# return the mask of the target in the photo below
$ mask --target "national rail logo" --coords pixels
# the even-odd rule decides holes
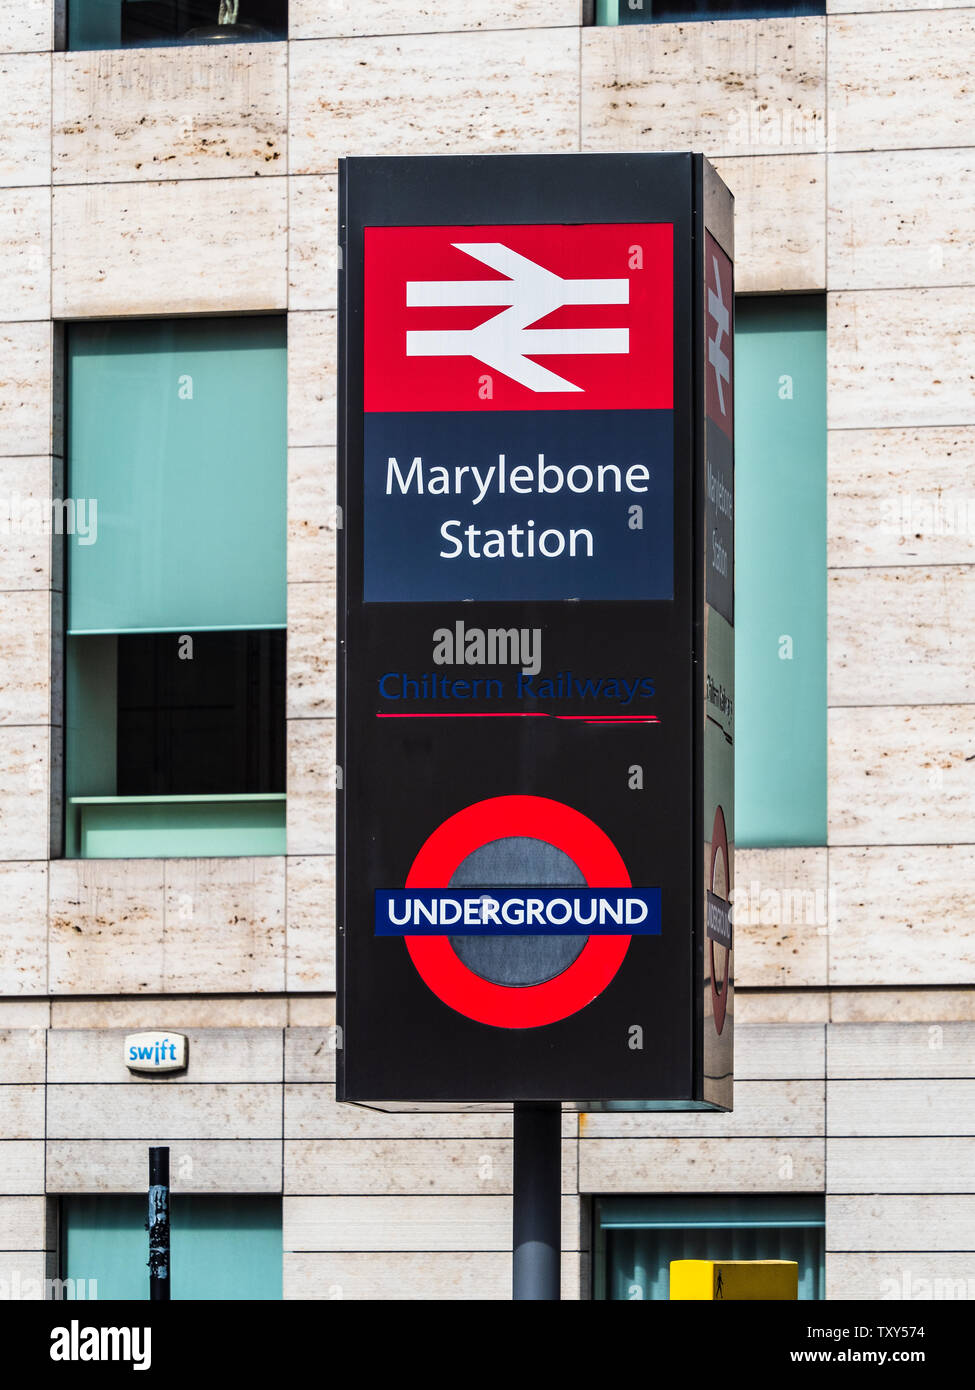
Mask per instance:
[[[668,223],[615,223],[365,228],[365,408],[366,412],[671,409],[673,404],[673,226]]]

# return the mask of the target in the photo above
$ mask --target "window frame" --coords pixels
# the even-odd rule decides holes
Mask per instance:
[[[60,543],[64,595],[58,657],[63,676],[59,695],[63,752],[59,776],[60,814],[51,849],[66,859],[278,857],[287,853],[286,814],[286,786],[279,791],[120,795],[93,787],[90,794],[73,785],[73,749],[78,739],[72,705],[75,670],[70,643],[122,636],[128,629],[103,633],[95,628],[71,633],[71,538],[66,531],[54,541]],[[106,321],[121,327],[197,323],[211,329],[216,321],[235,326],[246,319],[278,324],[281,343],[260,345],[280,348],[284,399],[280,446],[281,539],[282,557],[280,572],[282,622],[269,625],[259,622],[251,626],[229,625],[242,633],[278,628],[285,634],[284,679],[280,716],[283,724],[285,780],[287,760],[287,445],[286,390],[288,350],[286,314],[152,316]],[[61,474],[65,496],[75,495],[71,456],[72,448],[72,331],[102,327],[101,322],[81,320],[63,326],[59,348],[63,361],[63,414],[61,452]],[[109,847],[115,834],[124,848],[83,853],[89,829]],[[219,625],[191,626],[189,632],[219,631]],[[130,630],[158,634],[171,629],[144,628]],[[115,710],[117,719],[118,684],[115,680]],[[129,852],[126,838],[137,847]],[[172,628],[174,643],[180,634]]]

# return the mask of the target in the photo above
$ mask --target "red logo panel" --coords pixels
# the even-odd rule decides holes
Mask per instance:
[[[673,409],[673,228],[671,224],[544,225],[400,227],[365,228],[365,409],[369,412],[608,409]]]

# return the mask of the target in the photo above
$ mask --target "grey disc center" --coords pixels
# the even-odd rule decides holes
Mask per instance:
[[[453,949],[466,966],[484,979],[504,985],[536,985],[557,976],[577,958],[588,938],[584,936],[520,935],[459,935],[449,937]],[[585,886],[585,879],[575,862],[561,850],[547,842],[528,837],[506,837],[481,846],[463,860],[451,878],[449,887],[496,889],[508,887],[556,887]]]

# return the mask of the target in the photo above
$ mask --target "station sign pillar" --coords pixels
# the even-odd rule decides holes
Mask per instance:
[[[733,267],[732,197],[702,155],[579,155],[345,159],[340,166],[338,801],[338,1099],[382,1107],[560,1103],[584,1109],[729,1109],[732,1103],[734,810]]]

